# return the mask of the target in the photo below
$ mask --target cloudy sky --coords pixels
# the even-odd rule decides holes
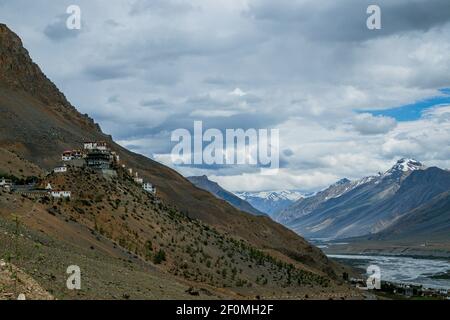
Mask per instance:
[[[386,170],[400,157],[416,158],[426,164],[450,168],[450,1],[446,0],[348,0],[344,1],[326,0],[128,0],[103,1],[0,0],[0,22],[5,23],[22,38],[32,57],[80,111],[91,116],[122,145],[172,166],[185,175],[205,174],[230,190],[245,191],[296,189],[307,191],[317,190],[343,177],[354,179]],[[194,120],[202,120],[206,128],[276,128],[280,130],[281,168],[276,176],[263,176],[257,168],[247,166],[211,167],[175,167],[168,156],[174,145],[170,140],[171,132],[179,127],[192,130]],[[82,27],[79,31],[66,29],[67,7],[74,3],[82,9]],[[366,24],[368,4],[381,6],[382,30],[368,30]]]

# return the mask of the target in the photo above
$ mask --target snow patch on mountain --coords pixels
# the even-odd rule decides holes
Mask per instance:
[[[284,190],[282,191],[272,191],[250,192],[235,192],[235,195],[244,200],[248,202],[254,207],[259,210],[270,215],[272,215],[286,208],[290,205],[296,201],[306,197],[307,195],[303,194],[302,192],[289,190]]]
[[[297,191],[291,191],[288,190],[284,191],[272,191],[250,192],[236,192],[235,194],[239,197],[244,200],[249,197],[252,197],[264,199],[269,199],[273,201],[287,200],[294,201],[295,201],[305,196],[304,195],[304,194]]]
[[[401,172],[410,172],[418,170],[425,170],[427,167],[420,162],[414,159],[411,159],[403,158],[399,160],[398,160],[396,164],[390,169],[383,174],[383,176],[388,176]]]

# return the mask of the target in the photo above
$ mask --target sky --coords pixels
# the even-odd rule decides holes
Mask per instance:
[[[387,170],[401,157],[414,158],[430,166],[450,167],[450,0],[381,0],[377,1],[351,0],[334,1],[328,0],[126,0],[104,1],[0,0],[0,22],[5,23],[20,36],[34,60],[80,112],[87,113],[122,145],[172,167],[186,176],[205,174],[230,191],[252,191],[293,189],[308,192],[320,189],[344,177],[355,179]],[[194,121],[203,121],[204,128],[230,129],[280,129],[280,169],[277,175],[263,176],[255,166],[175,166],[169,159],[174,144],[170,139],[172,131],[183,127],[192,131]],[[82,27],[79,31],[66,29],[67,6],[80,5]],[[381,9],[381,30],[368,30],[366,8],[375,2]]]

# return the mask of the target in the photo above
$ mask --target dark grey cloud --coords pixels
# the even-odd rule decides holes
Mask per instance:
[[[187,2],[188,1],[178,0],[135,0],[132,5],[130,11],[129,11],[131,15],[136,15],[148,13],[153,14],[165,14],[163,15],[171,14],[169,15],[185,13],[188,11],[194,10],[195,6]]]
[[[380,0],[375,2],[370,0],[318,1],[283,0],[279,1],[263,0],[251,1],[247,14],[250,18],[267,23],[265,29],[271,28],[280,33],[291,33],[317,41],[354,41],[358,42],[403,32],[420,31],[426,31],[434,27],[450,22],[450,1],[444,0],[435,0],[431,1],[414,0],[410,1],[404,0],[391,1],[387,0]],[[382,18],[382,29],[374,31],[366,28],[366,21],[369,16],[366,12],[368,6],[373,4],[380,6]]]
[[[131,73],[126,66],[122,65],[93,65],[85,68],[84,73],[91,79],[97,81],[110,80],[114,79],[125,78],[131,75]]]
[[[236,82],[232,80],[224,78],[225,77],[215,76],[208,76],[208,77],[204,79],[204,83],[213,85],[222,86],[226,86],[224,85],[231,86],[236,85]]]
[[[411,1],[403,1],[399,2],[395,1],[384,1],[382,6],[386,5],[384,15],[386,26],[388,32],[415,31],[427,31],[434,27],[442,25],[450,21],[450,1],[442,0],[422,1],[415,0]]]
[[[213,99],[209,94],[205,94],[205,95],[190,97],[185,101],[185,104],[191,106],[195,109],[203,107],[225,107],[230,106],[232,102],[230,101],[220,101],[216,99]]]
[[[105,21],[105,25],[109,26],[107,27],[112,27],[114,28],[119,27],[123,27],[123,25],[122,24],[118,22],[113,19],[108,19]]]
[[[257,128],[276,128],[279,123],[283,120],[283,115],[265,114],[255,114],[243,113],[224,118],[222,117],[208,117],[206,111],[204,116],[191,116],[186,113],[176,113],[157,126],[152,128],[145,128],[143,132],[150,134],[157,134],[163,131],[171,132],[174,130],[181,128],[193,132],[194,121],[202,121],[204,131],[211,128],[217,129],[224,133],[225,133],[226,129],[235,129],[239,128],[245,130]],[[131,138],[136,136],[136,130],[132,136],[130,131],[126,131],[120,138],[121,139]],[[252,122],[248,120],[252,118]]]
[[[166,102],[162,99],[158,98],[159,99],[144,100],[140,102],[140,105],[146,107],[151,107],[156,108],[154,107],[161,108],[166,107],[168,106]]]
[[[283,151],[283,155],[287,157],[291,157],[295,154],[294,153],[291,149],[287,148],[289,149],[284,149]]]
[[[242,100],[250,104],[256,104],[263,103],[264,100],[260,97],[256,95],[252,94],[247,94]]]
[[[59,41],[67,39],[72,39],[78,37],[82,31],[84,26],[83,24],[80,30],[73,29],[67,29],[66,22],[68,15],[60,15],[55,18],[53,22],[47,25],[44,30],[44,34],[53,41]]]

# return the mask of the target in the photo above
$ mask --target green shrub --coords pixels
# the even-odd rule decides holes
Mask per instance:
[[[153,262],[156,264],[160,264],[164,261],[166,261],[166,255],[164,250],[160,249],[154,256],[153,258]]]

